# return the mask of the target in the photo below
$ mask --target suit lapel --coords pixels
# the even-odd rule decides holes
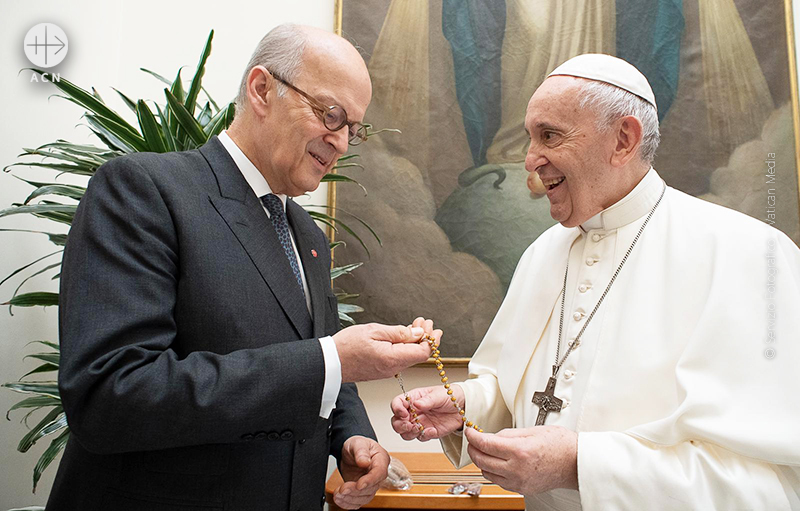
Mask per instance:
[[[219,188],[219,195],[209,194],[210,201],[237,238],[295,328],[301,338],[310,338],[312,332],[305,300],[298,286],[291,268],[275,231],[262,207],[261,202],[252,191],[225,148],[214,136],[200,151],[207,160],[216,177]]]
[[[320,247],[315,244],[320,239],[317,226],[307,213],[291,199],[287,201],[287,218],[294,234],[297,247],[304,269],[311,298],[311,303],[313,322],[313,335],[317,337],[324,335],[325,321],[325,310],[330,280],[330,269],[326,264],[326,258],[320,256],[328,252],[327,247]]]

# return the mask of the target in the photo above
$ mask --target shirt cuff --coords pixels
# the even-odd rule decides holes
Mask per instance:
[[[338,397],[342,381],[341,368],[341,364],[336,346],[331,336],[327,336],[319,339],[323,354],[325,369],[325,378],[319,415],[326,420],[335,408],[335,404]]]

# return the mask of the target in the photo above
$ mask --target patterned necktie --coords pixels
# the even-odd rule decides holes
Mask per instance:
[[[280,241],[301,291],[305,297],[302,279],[295,252],[293,248],[287,220],[282,201],[276,194],[268,194],[260,198],[270,214],[271,221]]]

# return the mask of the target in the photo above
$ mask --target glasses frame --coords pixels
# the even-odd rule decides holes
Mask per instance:
[[[348,125],[348,144],[352,146],[358,145],[367,140],[366,126],[359,122],[352,122],[348,120],[346,109],[339,105],[326,105],[281,77],[277,73],[270,71],[274,79],[296,92],[304,98],[320,120],[327,129],[333,133]],[[325,121],[325,114],[335,108],[340,108],[344,114],[344,119],[338,126],[334,127],[329,126]],[[355,131],[350,135],[352,127],[356,127]]]

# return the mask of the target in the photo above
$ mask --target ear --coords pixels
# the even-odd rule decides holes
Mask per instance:
[[[643,127],[641,122],[636,116],[626,116],[616,121],[613,132],[615,136],[615,147],[612,153],[610,163],[616,167],[623,167],[637,155],[642,139]]]
[[[263,66],[258,65],[251,68],[248,74],[246,82],[246,91],[250,108],[255,113],[259,116],[265,116],[276,96],[276,83],[270,72]]]

